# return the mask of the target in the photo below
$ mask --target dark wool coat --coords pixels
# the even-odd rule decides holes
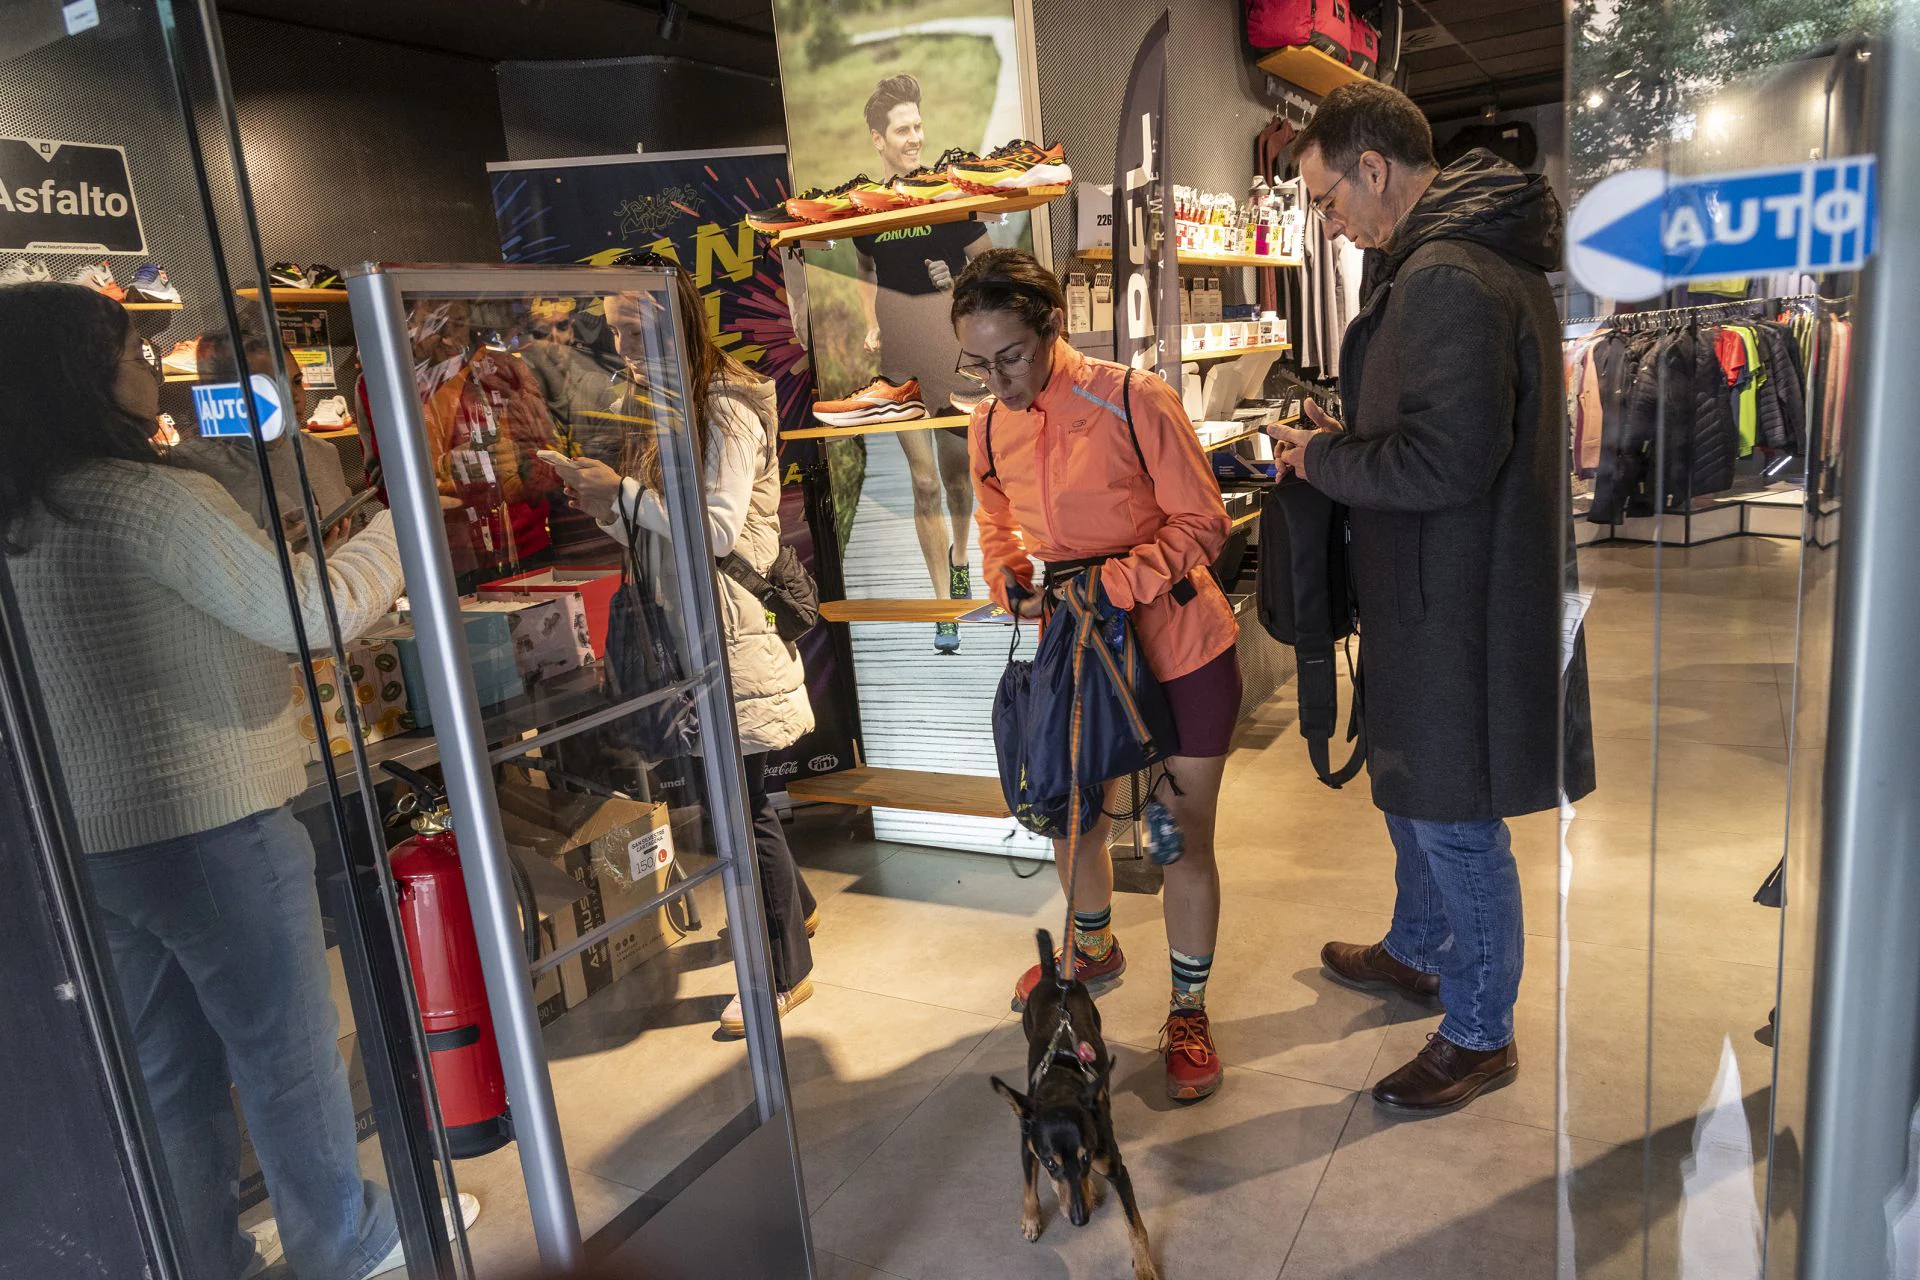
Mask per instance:
[[[1341,383],[1347,431],[1316,436],[1305,454],[1308,480],[1351,510],[1351,557],[1358,597],[1369,769],[1376,806],[1402,817],[1447,821],[1487,820],[1555,807],[1561,788],[1560,617],[1566,569],[1570,464],[1558,319],[1544,271],[1558,265],[1562,214],[1547,184],[1478,149],[1443,170],[1382,251],[1369,255],[1364,307],[1343,339]],[[1584,720],[1569,737],[1567,792],[1576,800],[1592,789],[1592,754]],[[1586,707],[1584,660],[1577,659],[1568,678],[1579,686],[1570,703]]]

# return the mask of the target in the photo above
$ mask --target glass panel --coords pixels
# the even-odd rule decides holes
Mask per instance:
[[[1838,425],[1855,277],[1788,273],[1679,283],[1642,302],[1571,295],[1567,351],[1579,572],[1593,599],[1586,625],[1598,787],[1569,826],[1563,950],[1563,1254],[1582,1276],[1792,1275],[1807,1055],[1825,687],[1830,659],[1832,505],[1838,494]],[[1869,152],[1867,59],[1856,36],[1875,28],[1882,5],[1807,9],[1724,4],[1671,9],[1580,4],[1571,11],[1570,198],[1575,204],[1604,178],[1633,168],[1658,170],[1675,210],[1683,183],[1707,175]],[[1737,227],[1740,210],[1706,209],[1711,235]]]
[[[396,564],[349,535],[366,517],[341,521],[334,563],[324,569],[306,544],[318,500],[344,499],[350,481],[331,445],[298,432],[307,415],[289,388],[277,333],[255,287],[263,276],[215,33],[199,9],[157,2],[47,7],[43,24],[22,19],[0,46],[0,149],[9,191],[34,186],[38,211],[13,200],[0,241],[0,325],[6,333],[6,475],[0,497],[8,538],[0,584],[31,665],[62,804],[63,852],[79,863],[129,1056],[140,1068],[143,1120],[165,1183],[168,1233],[187,1275],[228,1278],[259,1265],[335,1277],[409,1260],[419,1274],[458,1275],[445,1238],[428,1100],[421,1087],[408,982],[391,933],[368,810],[339,804],[312,726],[337,628],[331,603],[345,588],[382,609],[401,588]]]
[[[749,1046],[714,1025],[736,991],[735,933],[760,946],[759,922],[732,920],[722,888],[723,859],[750,846],[735,789],[717,796],[702,748],[729,761],[733,730],[707,544],[706,492],[695,459],[730,445],[718,432],[693,432],[673,317],[686,332],[704,324],[704,308],[683,277],[656,271],[574,268],[394,269],[400,322],[429,465],[456,588],[511,873],[520,893],[523,949],[577,1217],[591,1252],[614,1247],[761,1122]],[[525,1137],[459,1164],[460,1182],[488,1205],[471,1236],[480,1276],[520,1275],[540,1261],[521,1162],[530,1157]],[[371,727],[366,756],[438,775],[442,710],[429,704],[411,614],[404,612],[357,641],[370,662],[391,650],[410,717]],[[741,635],[751,598],[722,580],[716,601],[730,635]],[[375,394],[372,421],[385,447],[404,429]],[[355,319],[364,335],[380,324],[356,294]],[[778,529],[765,519],[748,519],[742,539]],[[495,1025],[505,1054],[513,1055],[511,1028]],[[715,405],[699,399],[698,421],[716,421]],[[738,407],[757,414],[746,380]],[[759,469],[777,486],[770,451]]]

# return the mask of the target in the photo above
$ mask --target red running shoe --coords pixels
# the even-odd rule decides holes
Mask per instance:
[[[1161,1033],[1160,1051],[1164,1054],[1167,1092],[1170,1099],[1183,1102],[1199,1101],[1210,1096],[1218,1089],[1223,1072],[1223,1067],[1211,1037],[1208,1017],[1204,1009],[1176,1010],[1170,1013]]]
[[[1116,985],[1125,971],[1126,962],[1117,939],[1105,960],[1095,961],[1084,952],[1076,949],[1075,976],[1087,986],[1090,995],[1097,997]],[[1032,992],[1039,984],[1043,976],[1041,967],[1037,963],[1027,970],[1017,984],[1011,1007],[1016,1012],[1023,1011]],[[1056,974],[1059,954],[1056,950],[1055,956]]]

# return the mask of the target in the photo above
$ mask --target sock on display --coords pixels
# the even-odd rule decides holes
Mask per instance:
[[[1097,962],[1107,959],[1114,945],[1111,904],[1095,912],[1073,912],[1077,948],[1088,958]]]
[[[1175,1010],[1204,1008],[1206,988],[1214,955],[1192,956],[1175,949],[1170,949],[1172,976],[1171,1007]]]

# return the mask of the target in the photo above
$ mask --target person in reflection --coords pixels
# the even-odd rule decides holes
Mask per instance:
[[[1162,1040],[1167,1095],[1182,1102],[1211,1096],[1223,1077],[1204,1002],[1220,920],[1220,880],[1213,846],[1219,790],[1243,691],[1234,614],[1210,568],[1231,530],[1220,492],[1178,393],[1158,377],[1085,356],[1065,341],[1065,297],[1056,277],[1024,251],[996,249],[974,260],[956,284],[951,311],[963,367],[982,380],[994,397],[972,414],[969,443],[981,546],[995,603],[1026,616],[1041,616],[1045,590],[1099,562],[1101,592],[1128,613],[1153,676],[1162,683],[1176,721],[1179,754],[1165,762],[1173,785],[1159,798],[1178,826],[1185,853],[1164,869],[1172,989]],[[1113,867],[1105,853],[1108,824],[1103,817],[1079,843],[1085,861],[1071,890],[1076,972],[1097,995],[1115,983],[1127,967],[1112,928]],[[1016,983],[1014,1006],[1021,1009],[1044,975],[1037,963]],[[1065,889],[1070,875],[1065,841],[1055,839],[1056,865]],[[1044,587],[1033,590],[1033,556],[1047,564]]]
[[[1283,465],[1351,510],[1351,562],[1359,604],[1368,772],[1396,851],[1397,906],[1386,938],[1370,945],[1328,942],[1321,960],[1337,982],[1442,1002],[1446,1015],[1424,1051],[1374,1086],[1377,1102],[1416,1115],[1449,1110],[1511,1080],[1519,1068],[1512,1017],[1523,963],[1522,893],[1505,818],[1551,808],[1592,790],[1591,751],[1570,751],[1562,783],[1560,620],[1568,465],[1557,315],[1545,272],[1559,265],[1562,213],[1544,178],[1524,174],[1481,149],[1438,169],[1428,125],[1415,103],[1392,88],[1365,81],[1333,90],[1294,145],[1303,178],[1330,231],[1368,250],[1362,309],[1344,336],[1340,375],[1345,427],[1308,402],[1313,429],[1278,427]]]
[[[768,935],[779,1014],[812,995],[810,934],[817,926],[817,905],[795,862],[764,781],[768,753],[789,747],[815,726],[799,649],[779,635],[761,602],[728,574],[716,573]],[[757,573],[766,574],[780,550],[780,483],[775,387],[720,348],[708,331],[705,306],[690,276],[666,259],[649,256],[646,263],[672,269],[681,335],[687,344],[693,444],[703,472],[706,528],[714,557],[739,553]],[[618,470],[590,458],[580,458],[566,480],[568,496],[612,537],[626,543],[631,531],[669,537],[658,438],[642,430]],[[629,402],[646,402],[648,332],[659,342],[659,301],[651,295],[629,294],[607,299],[606,318],[637,387]],[[737,995],[722,1014],[721,1033],[735,1037],[745,1033],[744,1009]]]
[[[353,1108],[330,985],[312,842],[290,804],[307,786],[308,749],[298,724],[307,702],[288,674],[302,646],[275,548],[214,478],[158,456],[148,441],[158,406],[159,373],[142,358],[140,338],[120,305],[79,285],[37,283],[0,288],[0,532],[80,851],[171,1178],[190,1275],[205,1280],[254,1276],[283,1253],[300,1275],[358,1280],[403,1266],[388,1193],[360,1175]],[[384,512],[328,556],[325,583],[309,555],[292,557],[299,621],[310,639],[326,636],[325,598],[332,597],[345,638],[376,621],[403,588],[390,516]],[[240,1137],[231,1098],[235,1089],[277,1214],[277,1228],[252,1237],[238,1228]]]

